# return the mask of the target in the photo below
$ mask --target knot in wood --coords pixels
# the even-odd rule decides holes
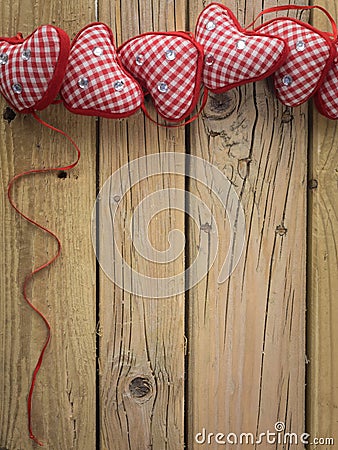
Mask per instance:
[[[15,118],[16,117],[16,113],[10,107],[6,107],[4,110],[3,115],[3,119],[8,122],[8,124],[12,122]],[[1,450],[1,447],[0,449]]]
[[[143,377],[136,377],[131,381],[129,385],[129,389],[131,394],[134,398],[143,398],[150,395],[152,392],[152,385],[151,381],[147,378]]]
[[[204,110],[204,115],[207,119],[214,120],[222,120],[228,117],[236,110],[238,102],[238,94],[236,90],[234,90],[221,94],[209,94],[209,98],[206,106]]]
[[[276,229],[276,233],[280,236],[285,236],[287,233],[287,228],[283,225],[279,225]]]
[[[318,184],[319,185],[317,180],[315,179],[313,179],[309,181],[309,188],[310,190],[314,190],[318,188]]]
[[[67,172],[65,171],[60,171],[58,175],[58,178],[61,179],[66,179],[67,177]]]

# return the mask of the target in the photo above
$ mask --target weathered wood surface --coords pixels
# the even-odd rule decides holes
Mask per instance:
[[[108,450],[147,449],[184,449],[184,295],[163,299],[151,298],[143,299],[114,287],[109,279],[101,272],[100,283],[100,328],[101,332],[100,359],[101,438],[102,448]],[[131,244],[131,239],[143,234],[143,240],[147,239],[148,231],[151,244],[158,250],[166,250],[168,245],[168,233],[174,229],[184,231],[184,214],[167,211],[160,214],[155,218],[150,229],[134,229],[132,237],[129,232],[130,220],[140,202],[154,192],[168,188],[184,189],[184,177],[160,175],[141,182],[129,191],[121,205],[115,223],[119,234],[117,240],[125,261],[137,272],[141,272],[150,277],[167,277],[184,271],[184,253],[171,264],[152,263],[140,257]],[[159,128],[144,118],[141,113],[127,121],[119,122],[102,120],[100,124],[100,187],[108,177],[127,162],[146,155],[167,152],[185,152],[185,129],[168,130]],[[99,17],[110,25],[116,34],[117,45],[138,34],[149,31],[185,29],[186,3],[181,1],[165,2],[158,0],[137,2],[128,0],[115,4],[105,0],[100,3]],[[169,193],[165,203],[176,203]],[[152,114],[156,117],[150,103],[146,103]],[[177,194],[184,200],[184,191]],[[142,174],[142,163],[137,170]],[[128,181],[128,177],[120,183]]]
[[[222,285],[217,281],[228,247],[228,231],[224,213],[215,199],[199,186],[192,185],[193,192],[202,192],[211,210],[215,213],[220,236],[218,258],[209,274],[189,295],[190,314],[189,319],[190,339],[188,343],[189,364],[188,403],[189,416],[188,448],[210,448],[210,444],[196,445],[195,436],[204,428],[211,433],[261,433],[274,430],[277,422],[283,422],[288,432],[302,433],[304,429],[305,377],[304,363],[305,353],[305,265],[307,161],[307,120],[306,107],[290,110],[277,102],[268,83],[260,82],[220,96],[211,96],[202,119],[191,127],[191,152],[209,161],[226,174],[234,186],[245,210],[247,237],[243,256],[232,276]],[[261,4],[231,1],[226,3],[236,12],[241,23],[248,23],[260,12]],[[193,25],[203,4],[195,1],[190,16]],[[193,252],[198,238],[192,229],[190,243]],[[272,6],[272,2],[265,2],[265,7]]]
[[[52,268],[35,277],[30,291],[33,302],[50,320],[52,328],[52,339],[37,381],[33,402],[33,426],[35,434],[51,449],[95,449],[95,407],[96,397],[95,374],[95,258],[90,244],[90,215],[95,196],[95,118],[78,118],[57,105],[41,115],[45,120],[71,134],[82,150],[81,164],[65,178],[59,178],[58,173],[32,176],[18,182],[13,192],[16,202],[28,214],[57,233],[63,244],[62,256]],[[74,150],[66,140],[43,128],[31,116],[19,116],[9,126],[4,120],[0,120],[1,172],[1,234],[0,371],[0,447],[12,450],[37,448],[29,439],[27,429],[26,400],[30,381],[46,332],[43,324],[23,301],[21,290],[24,276],[39,264],[43,263],[56,252],[56,244],[52,239],[17,217],[6,200],[6,185],[13,175],[24,170],[72,162],[75,158]],[[71,35],[94,18],[94,2],[85,0],[54,3],[24,0],[2,3],[0,20],[1,36],[11,36],[20,31],[26,36],[37,26],[44,23],[54,23],[65,29]],[[1,99],[0,110],[4,110],[5,102]]]
[[[50,319],[54,336],[39,377],[34,398],[34,430],[46,443],[46,448],[62,450],[184,449],[217,448],[216,444],[196,445],[194,436],[204,429],[213,434],[274,431],[275,422],[284,422],[288,432],[305,432],[305,306],[306,224],[310,220],[309,252],[309,376],[307,430],[314,436],[337,436],[337,375],[335,343],[336,244],[333,236],[336,218],[336,125],[314,114],[312,122],[308,120],[307,105],[293,110],[282,106],[273,96],[271,83],[264,81],[217,96],[211,95],[202,117],[188,128],[160,129],[139,114],[123,122],[74,116],[59,106],[49,107],[42,117],[71,134],[82,150],[81,164],[64,179],[51,175],[38,175],[19,182],[14,192],[18,205],[59,234],[63,245],[62,257],[52,268],[36,277],[32,286],[32,300]],[[0,448],[11,450],[35,448],[27,437],[26,400],[30,379],[45,332],[42,324],[23,302],[20,290],[25,273],[56,251],[54,242],[14,215],[6,200],[6,185],[12,175],[30,167],[47,166],[73,160],[73,151],[64,139],[43,128],[26,115],[9,124],[0,120],[1,174],[0,218],[1,224],[0,380]],[[231,277],[221,285],[217,278],[228,250],[230,230],[227,218],[213,192],[187,176],[162,175],[139,182],[121,201],[115,223],[119,249],[132,268],[152,277],[165,277],[182,272],[198,254],[201,235],[211,236],[217,223],[219,236],[219,252],[213,268],[205,278],[189,292],[167,299],[141,298],[116,287],[101,270],[95,270],[95,257],[91,245],[91,215],[97,187],[102,187],[110,175],[125,164],[140,157],[170,151],[198,156],[215,165],[228,177],[241,200],[245,212],[247,234],[243,256]],[[28,34],[40,23],[54,23],[74,35],[80,28],[96,18],[110,25],[118,44],[139,33],[148,31],[193,29],[199,12],[209,2],[126,0],[122,2],[90,1],[51,3],[13,1],[1,9],[1,35]],[[170,187],[189,191],[202,199],[214,215],[195,225],[180,211],[161,212],[147,227],[130,231],[130,221],[140,202],[152,193]],[[155,250],[167,251],[169,232],[175,229],[186,233],[187,249],[174,262],[165,265],[140,258],[132,244],[132,237],[146,241],[147,234]],[[224,1],[245,25],[263,8],[276,5],[272,0],[264,2]],[[308,143],[309,135],[312,153],[310,208],[306,215]],[[182,204],[185,194],[168,192],[163,204]],[[320,2],[337,14],[331,1]],[[196,167],[192,163],[186,169],[191,175]],[[96,350],[99,354],[97,374],[95,364]],[[129,178],[142,172],[142,165]]]
[[[311,151],[310,155],[309,192],[309,266],[308,337],[308,356],[309,362],[307,422],[313,436],[338,439],[338,329],[337,325],[338,317],[338,309],[337,302],[338,288],[337,225],[337,207],[338,201],[337,190],[338,152],[338,128],[335,122],[326,120],[314,110],[312,122],[313,126]],[[338,3],[322,0],[316,3],[329,9],[334,18],[338,19]],[[320,13],[315,15],[315,24],[321,29],[327,29],[327,20]]]

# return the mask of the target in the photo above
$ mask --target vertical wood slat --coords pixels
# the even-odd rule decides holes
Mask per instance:
[[[338,309],[336,301],[338,292],[337,269],[338,265],[336,236],[337,222],[337,178],[338,158],[337,154],[338,136],[338,130],[337,123],[321,116],[314,108],[312,121],[313,125],[311,144],[309,184],[310,193],[309,202],[309,261],[308,265],[309,277],[308,304],[308,389],[307,393],[308,401],[307,420],[308,430],[313,437],[338,439],[338,352],[336,343],[338,339],[338,329],[336,325],[338,318]],[[315,3],[324,7],[338,20],[338,8],[335,2],[320,0]],[[320,29],[327,31],[328,27],[326,17],[317,12],[314,16],[314,25]]]
[[[112,450],[141,449],[183,449],[184,391],[184,295],[166,299],[140,298],[118,288],[101,272],[100,281],[100,336],[101,448]],[[185,153],[185,129],[167,130],[159,128],[139,114],[121,122],[102,120],[100,127],[100,187],[119,168],[128,162],[146,155],[173,151]],[[185,29],[186,2],[128,1],[113,3],[105,0],[100,3],[99,19],[110,25],[116,34],[118,45],[143,31]],[[150,178],[134,187],[125,197],[115,222],[119,235],[119,247],[125,259],[134,269],[152,277],[167,277],[184,271],[184,258],[182,254],[172,265],[152,264],[139,256],[131,244],[132,237],[129,233],[130,221],[137,205],[152,193],[167,188],[184,189],[184,178],[163,175]],[[159,250],[167,249],[169,231],[173,229],[184,231],[184,215],[171,211],[170,215],[165,213],[154,219],[149,229],[134,229],[135,234],[143,233],[145,240],[148,234],[154,247]],[[170,203],[176,201],[169,194],[166,200]],[[147,106],[155,117],[155,112],[148,101]],[[107,244],[102,241],[102,249]]]
[[[36,434],[45,444],[45,448],[61,450],[95,448],[95,261],[90,242],[90,213],[95,197],[95,119],[79,117],[66,112],[62,106],[51,106],[40,115],[48,122],[69,133],[82,149],[81,163],[65,178],[58,178],[58,174],[35,175],[18,182],[13,192],[16,202],[25,212],[57,233],[63,244],[62,256],[51,268],[35,277],[30,290],[33,302],[47,316],[52,328],[52,339],[39,374],[33,399],[33,427]],[[45,326],[28,307],[22,297],[21,288],[24,277],[32,268],[46,261],[57,249],[54,241],[16,216],[6,200],[6,185],[13,175],[27,169],[54,166],[72,161],[75,157],[74,149],[64,138],[42,127],[29,116],[19,116],[9,125],[1,119],[1,198],[0,203],[1,231],[1,292],[0,315],[1,324],[0,341],[1,392],[0,397],[0,448],[29,450],[36,447],[28,438],[26,403],[30,380],[45,336]],[[72,36],[83,26],[94,19],[94,1],[51,3],[22,0],[3,4],[1,11],[1,36],[15,35],[19,30],[26,36],[41,24],[52,23],[66,30]],[[5,103],[1,98],[0,109],[4,109]]]
[[[223,285],[216,281],[229,247],[226,216],[218,201],[205,189],[193,182],[191,186],[192,192],[201,195],[213,213],[219,229],[219,253],[213,268],[205,279],[189,293],[190,314],[188,348],[189,359],[188,406],[188,448],[215,448],[206,441],[203,446],[195,443],[196,435],[206,429],[206,434],[229,433],[253,433],[274,432],[276,422],[283,422],[288,432],[303,433],[305,413],[305,304],[306,216],[307,132],[307,106],[292,110],[281,105],[272,94],[272,86],[265,81],[234,90],[220,96],[211,95],[202,119],[191,127],[191,153],[201,157],[215,165],[228,176],[242,202],[246,218],[247,238],[242,258],[232,276]],[[241,23],[249,23],[262,6],[242,1],[225,3],[235,11]],[[197,252],[199,230],[190,228],[191,260]],[[202,6],[202,2],[195,2],[190,11],[192,27]],[[198,439],[203,444],[204,437],[199,434]],[[274,5],[265,2],[265,7]]]

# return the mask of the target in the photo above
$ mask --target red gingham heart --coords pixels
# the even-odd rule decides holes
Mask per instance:
[[[193,111],[197,103],[200,89],[203,63],[203,49],[189,34],[181,32],[159,33],[154,32],[141,35],[133,38],[126,42],[118,49],[118,53],[124,66],[140,83],[147,93],[151,95],[158,113],[167,120],[175,122],[183,120]]]
[[[196,40],[204,47],[205,57],[203,75],[203,81],[206,87],[213,92],[220,93],[243,84],[260,80],[269,76],[285,61],[288,51],[287,46],[283,39],[258,33],[246,31],[240,25],[230,9],[221,4],[212,3],[203,10],[199,17],[196,28]]]
[[[61,90],[61,95],[67,109],[74,113],[86,115],[95,115],[110,118],[121,118],[129,116],[136,112],[141,106],[143,102],[143,94],[139,85],[124,69],[120,63],[116,50],[111,30],[108,26],[102,23],[92,23],[80,31],[75,38],[72,44],[67,72]]]
[[[330,69],[329,70],[325,79],[321,85],[315,96],[315,100],[316,106],[319,112],[328,118],[334,120],[338,120],[338,57],[337,55]],[[338,42],[335,42],[336,50],[338,56]]]
[[[52,26],[46,25],[38,28],[31,35],[24,40],[21,35],[13,38],[0,38],[0,91],[7,101],[17,112],[31,112],[44,109],[54,100],[58,93],[64,76],[68,59],[70,44],[68,35],[62,30]]]
[[[294,107],[301,105],[312,97],[319,88],[331,65],[335,54],[335,49],[330,38],[327,34],[321,32],[310,25],[299,21],[296,19],[284,17],[272,20],[256,28],[260,32],[268,33],[279,36],[287,41],[290,51],[289,55],[286,61],[273,75],[275,88],[277,97],[284,105]]]

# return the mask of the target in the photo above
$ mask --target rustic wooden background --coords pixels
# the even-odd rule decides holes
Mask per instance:
[[[35,277],[30,290],[35,304],[46,314],[52,325],[52,340],[36,385],[33,410],[34,430],[48,449],[70,450],[184,449],[217,447],[194,444],[194,436],[204,428],[211,432],[262,432],[273,429],[277,421],[285,422],[287,431],[311,433],[313,437],[335,437],[338,443],[338,362],[337,251],[335,231],[337,227],[337,161],[338,129],[335,123],[318,116],[311,103],[295,109],[286,108],[276,101],[269,80],[211,97],[200,120],[182,129],[160,129],[139,114],[124,121],[100,120],[70,114],[61,106],[51,106],[40,116],[71,134],[82,150],[81,164],[65,178],[56,174],[30,176],[16,184],[15,199],[25,212],[58,233],[63,244],[62,256],[52,268]],[[240,263],[228,282],[220,286],[216,281],[224,256],[223,246],[208,276],[187,294],[163,300],[137,298],[114,286],[97,266],[91,242],[91,214],[98,189],[117,168],[139,156],[168,151],[191,153],[213,163],[229,177],[242,201],[247,221],[247,243]],[[25,274],[55,252],[55,242],[16,216],[6,200],[6,186],[11,177],[22,170],[60,164],[72,160],[72,151],[63,138],[38,125],[31,116],[20,115],[10,124],[0,120],[1,178],[0,215],[1,219],[0,388],[0,450],[34,449],[27,435],[26,399],[31,375],[46,332],[41,322],[22,300],[21,287]],[[71,37],[92,20],[100,20],[112,26],[118,44],[139,33],[152,30],[193,30],[198,14],[209,1],[161,0],[71,0],[54,2],[22,0],[1,3],[0,35],[30,34],[39,24],[52,23],[65,29]],[[216,215],[221,242],[227,242],[227,228],[216,198],[196,182],[173,176],[154,177],[136,186],[123,204],[125,224],[143,196],[167,186],[186,189],[202,198]],[[169,267],[173,274],[181,271],[196,254],[199,230],[181,213],[160,216],[154,236],[154,247],[166,248],[168,232],[175,227],[186,233],[188,251]],[[262,8],[288,2],[276,0],[256,2],[230,0],[222,2],[232,9],[242,24],[249,23]],[[129,262],[138,265],[126,230],[122,247]],[[143,264],[143,269],[159,276],[167,274],[166,267]],[[317,0],[338,19],[337,3]],[[326,30],[328,26],[320,14],[314,16],[316,24]]]

